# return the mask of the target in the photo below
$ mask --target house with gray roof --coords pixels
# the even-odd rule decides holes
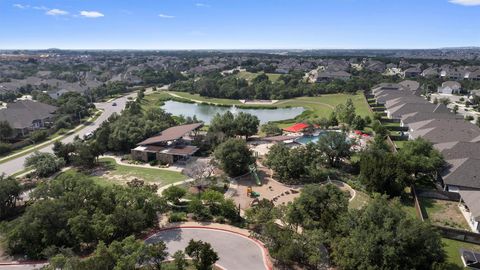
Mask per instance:
[[[407,69],[403,72],[404,78],[415,78],[420,76],[422,72],[422,70],[420,68],[416,67],[412,67]]]
[[[351,78],[351,74],[345,71],[341,70],[337,71],[327,71],[319,72],[317,76],[317,82],[322,82],[336,80],[343,80],[345,81],[350,79]]]
[[[54,115],[57,107],[43,103],[30,100],[22,100],[7,104],[6,108],[0,110],[0,121],[7,121],[14,130],[14,136],[24,136],[32,131],[50,126],[53,122]]]
[[[438,93],[445,94],[453,94],[460,93],[461,91],[461,85],[459,82],[453,81],[447,81],[443,83],[442,82],[442,86],[438,88]]]
[[[409,124],[409,135],[411,139],[415,139],[421,137],[435,144],[458,141],[471,142],[480,142],[480,129],[475,125],[465,121],[456,119],[435,119],[433,120],[429,120],[412,123]]]
[[[412,113],[417,112],[430,112],[447,113],[451,111],[443,104],[420,103],[404,103],[391,108],[387,108],[387,115],[389,118],[396,119],[400,119],[404,116],[403,115]]]

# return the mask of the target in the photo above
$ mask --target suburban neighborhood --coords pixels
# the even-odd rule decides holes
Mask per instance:
[[[0,270],[410,270],[447,270],[480,269],[480,47],[479,0],[330,1],[253,1],[92,1],[0,0],[0,178]]]

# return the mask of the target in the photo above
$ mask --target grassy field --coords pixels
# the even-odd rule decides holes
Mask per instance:
[[[187,179],[187,177],[181,173],[167,170],[148,168],[135,167],[122,165],[117,164],[113,159],[109,158],[100,159],[100,163],[107,169],[108,176],[93,176],[93,178],[97,183],[101,185],[124,184],[130,178],[137,178],[146,182],[150,183],[154,183],[159,186],[163,186],[171,184],[177,182],[182,181]]]
[[[239,78],[242,78],[248,80],[246,81],[250,81],[252,80],[256,77],[262,73],[255,73],[244,71],[243,71],[237,74],[238,79]],[[276,82],[282,74],[270,73],[265,73],[269,78],[272,82]]]
[[[312,97],[302,97],[278,101],[278,102],[272,105],[260,105],[257,107],[302,107],[306,109],[304,113],[296,119],[297,121],[316,118],[319,117],[328,117],[337,105],[345,103],[348,99],[352,99],[356,109],[357,114],[364,116],[373,116],[369,109],[368,105],[362,93],[358,92],[356,95],[340,94],[329,94]],[[235,105],[241,107],[242,103],[239,100],[211,98],[203,97],[199,95],[182,92],[163,92],[152,94],[146,97],[146,102],[145,107],[154,106],[158,104],[157,100],[165,97],[166,94],[170,94],[172,97],[177,96],[192,101],[209,103],[223,105]],[[295,120],[288,121],[284,121],[285,124],[289,124],[295,122]]]
[[[446,254],[446,261],[451,264],[451,269],[454,270],[458,269],[459,270],[464,269],[463,264],[460,257],[459,250],[461,248],[472,250],[478,252],[480,252],[480,245],[477,245],[458,241],[444,238],[443,237],[442,241],[444,245],[444,249]]]

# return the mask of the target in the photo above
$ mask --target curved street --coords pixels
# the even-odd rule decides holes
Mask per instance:
[[[72,142],[75,136],[83,137],[87,133],[91,132],[95,130],[114,113],[120,113],[124,109],[129,97],[135,98],[136,93],[131,93],[131,94],[112,100],[114,101],[99,103],[95,103],[96,108],[103,110],[102,114],[93,122],[87,126],[76,132],[60,140],[61,142],[66,143]],[[31,156],[34,153],[30,153],[16,158],[8,161],[4,163],[0,164],[0,174],[4,173],[7,175],[11,175],[15,173],[24,169],[24,163],[27,157]],[[38,150],[38,151],[42,152],[46,152],[53,153],[53,143]],[[113,103],[116,103],[117,105],[113,107]]]
[[[154,243],[161,240],[165,242],[167,246],[170,255],[177,251],[185,249],[191,239],[204,241],[210,243],[215,251],[217,252],[220,258],[217,265],[227,270],[243,270],[248,269],[257,270],[270,269],[267,264],[268,260],[264,249],[261,244],[250,238],[241,234],[213,228],[176,228],[158,232],[147,239],[145,243]]]

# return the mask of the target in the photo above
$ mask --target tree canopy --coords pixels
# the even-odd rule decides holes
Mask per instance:
[[[390,202],[386,198],[378,196],[364,208],[360,210],[351,211],[343,220],[340,233],[333,243],[333,257],[336,264],[342,269],[349,270],[366,269],[432,269],[436,263],[442,263],[445,257],[440,236],[430,224],[406,216],[398,202]]]
[[[249,149],[245,141],[241,139],[237,139],[231,138],[226,141],[218,146],[215,151],[214,155],[220,166],[229,176],[238,176],[247,172],[248,172],[249,166],[250,165],[255,163],[255,159],[252,155],[252,153]]]

